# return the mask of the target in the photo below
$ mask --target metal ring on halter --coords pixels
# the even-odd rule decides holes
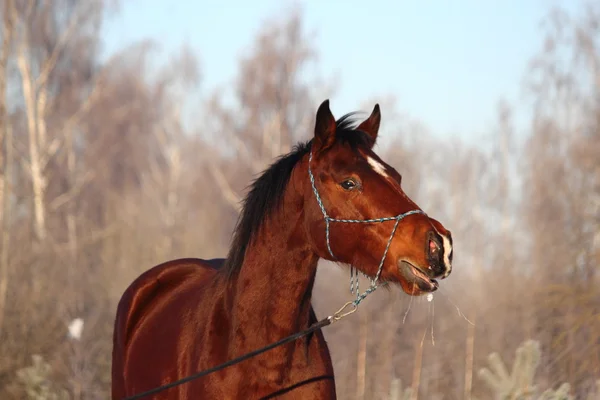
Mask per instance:
[[[337,260],[331,248],[330,239],[330,226],[331,222],[348,223],[377,223],[396,220],[386,246],[375,277],[371,281],[370,287],[360,295],[358,288],[358,269],[351,265],[351,277],[350,292],[354,293],[354,282],[356,285],[356,294],[357,298],[352,303],[356,307],[371,293],[376,290],[386,257],[390,246],[400,221],[409,215],[418,214],[427,215],[421,210],[412,210],[393,217],[387,217],[375,219],[356,220],[354,219],[341,219],[331,218],[327,213],[321,198],[316,187],[315,179],[310,166],[312,159],[312,150],[309,155],[308,172],[312,188],[319,206],[324,217],[326,228],[326,241],[328,250],[333,259]],[[355,268],[357,273],[352,273]]]
[[[346,303],[339,309],[339,310],[330,317],[329,317],[333,323],[334,322],[339,320],[355,312],[357,309],[358,304],[354,304],[356,303],[351,301]],[[345,311],[348,307],[352,307],[349,311]]]

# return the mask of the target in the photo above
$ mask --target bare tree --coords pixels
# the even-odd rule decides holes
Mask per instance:
[[[588,341],[590,337],[597,337],[599,326],[594,318],[600,295],[597,284],[594,236],[598,229],[598,180],[588,156],[597,159],[599,154],[593,145],[584,149],[581,145],[589,142],[597,130],[600,52],[600,8],[591,2],[581,15],[571,15],[560,9],[553,10],[548,19],[548,27],[544,50],[534,59],[530,89],[535,108],[533,131],[527,147],[528,154],[526,178],[527,195],[525,201],[531,234],[532,262],[538,270],[538,299],[544,299],[543,305],[537,309],[537,337],[552,350],[550,357],[555,361],[544,365],[543,371],[550,380],[565,380],[578,387],[591,384],[586,371],[600,368],[598,357],[588,357],[599,352],[598,343]]]
[[[49,179],[44,172],[48,164],[56,154],[64,138],[59,135],[48,136],[48,125],[49,111],[53,104],[55,92],[52,87],[53,76],[59,67],[67,47],[69,47],[78,36],[77,31],[85,27],[85,23],[98,14],[97,9],[101,6],[101,2],[91,2],[70,4],[50,3],[42,3],[31,0],[26,2],[20,2],[15,23],[18,27],[19,34],[15,37],[16,61],[18,67],[27,123],[28,151],[27,169],[30,175],[33,195],[34,230],[38,241],[44,241],[47,233],[47,215],[46,193]]]
[[[289,151],[294,141],[307,138],[311,128],[312,115],[316,102],[313,93],[312,82],[306,82],[303,74],[315,57],[315,53],[305,32],[301,14],[295,11],[288,18],[276,23],[268,24],[257,36],[253,53],[247,55],[241,60],[240,71],[235,88],[236,108],[230,109],[225,108],[218,97],[213,97],[209,104],[209,111],[218,117],[216,126],[210,128],[219,136],[228,141],[227,146],[233,146],[238,168],[233,170],[212,161],[210,170],[225,199],[234,209],[238,211],[240,186],[254,175],[259,173],[276,157]],[[251,172],[241,174],[242,170]]]
[[[0,186],[1,228],[0,261],[0,338],[2,334],[9,277],[9,268],[10,224],[12,189],[13,181],[12,177],[13,155],[13,134],[11,118],[7,108],[7,82],[9,78],[9,63],[13,42],[15,10],[14,1],[7,0],[2,8],[2,46],[0,50],[0,165],[2,171]]]

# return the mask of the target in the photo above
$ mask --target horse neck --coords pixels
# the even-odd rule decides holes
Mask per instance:
[[[301,170],[307,172],[305,168],[296,168],[293,172],[281,205],[272,215],[268,217],[247,250],[243,264],[231,287],[234,293],[233,312],[233,325],[237,344],[241,349],[250,350],[263,346],[306,328],[309,324],[312,289],[316,273],[318,257],[309,246],[303,226],[302,195],[303,181],[293,180],[302,178]]]

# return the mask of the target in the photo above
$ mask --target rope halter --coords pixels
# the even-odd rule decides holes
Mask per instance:
[[[371,293],[377,289],[379,280],[388,251],[400,221],[409,215],[418,214],[427,215],[421,210],[413,210],[391,217],[387,217],[375,219],[366,219],[362,220],[350,219],[339,219],[330,217],[327,213],[315,184],[315,179],[311,169],[312,155],[312,149],[309,156],[308,171],[313,191],[324,218],[326,226],[326,241],[328,250],[333,259],[338,260],[331,249],[330,238],[330,225],[332,222],[345,223],[363,223],[367,224],[374,223],[379,223],[389,221],[395,221],[394,225],[379,265],[378,270],[374,278],[370,278],[370,287],[361,294],[358,285],[358,270],[352,265],[350,265],[350,293],[356,293],[356,299],[351,303],[355,308]],[[364,276],[369,277],[363,273]]]

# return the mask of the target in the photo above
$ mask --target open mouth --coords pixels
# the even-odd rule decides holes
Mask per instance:
[[[401,274],[405,277],[405,279],[417,285],[420,290],[424,292],[433,292],[437,290],[439,286],[438,282],[434,279],[431,278],[424,272],[419,268],[409,262],[403,259],[398,265],[399,270]]]

